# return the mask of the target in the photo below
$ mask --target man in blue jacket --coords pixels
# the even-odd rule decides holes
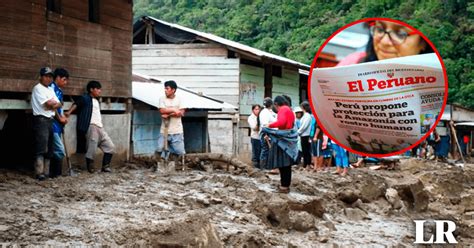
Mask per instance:
[[[97,81],[90,81],[87,85],[87,93],[85,94],[74,103],[71,108],[65,115],[68,116],[77,109],[78,110],[77,117],[76,132],[77,130],[77,153],[85,153],[87,169],[90,173],[94,173],[94,159],[96,148],[99,147],[104,153],[101,172],[111,172],[110,165],[115,147],[111,139],[104,129],[103,126],[100,110],[100,105],[98,99],[101,94],[101,84]]]
[[[67,124],[68,120],[64,115],[62,107],[61,107],[56,110],[55,117],[53,121],[53,156],[51,160],[50,167],[50,178],[56,177],[62,175],[62,162],[65,155],[65,150],[64,145],[62,139],[62,135],[64,131],[64,125]],[[63,104],[63,93],[62,89],[67,83],[69,79],[69,75],[68,71],[62,68],[57,68],[54,72],[54,80],[50,85],[53,89],[59,101]]]

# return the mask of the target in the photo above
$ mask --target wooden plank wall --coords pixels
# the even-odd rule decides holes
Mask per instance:
[[[132,137],[133,151],[133,156],[152,156],[157,148],[159,135],[161,126],[161,117],[158,111],[154,110],[143,110],[135,109],[133,112]],[[196,111],[192,112],[188,112],[188,116],[182,118],[183,126],[185,147],[186,153],[199,153],[206,152],[207,140],[207,112],[203,111]]]
[[[254,104],[258,104],[262,105],[264,96],[264,68],[243,64],[241,64],[240,67],[241,74],[240,97],[240,115],[251,115],[251,106]]]
[[[227,58],[227,49],[217,45],[211,44],[154,44],[152,45],[133,45],[132,67],[134,72],[155,77],[163,81],[170,80],[175,80],[180,86],[184,86],[190,89],[227,102],[236,106],[239,104],[239,59]]]
[[[144,155],[149,156],[153,155],[157,147],[158,143],[158,138],[160,130],[161,122],[161,118],[159,112],[151,110],[134,110],[133,113],[132,135],[133,153],[132,155]]]
[[[251,106],[254,104],[258,104],[262,105],[264,96],[264,68],[243,64],[240,67],[241,72],[240,109],[240,115],[251,115]],[[285,94],[291,97],[293,106],[299,105],[299,74],[297,69],[290,69],[282,68],[282,77],[273,76],[272,80],[273,82],[272,94],[273,98],[278,95]]]
[[[251,113],[251,104],[263,104],[264,92],[264,68],[243,64],[240,65],[241,75],[241,84],[240,107],[239,132],[239,136],[238,138],[240,159],[245,159],[245,156],[249,157],[251,153],[249,125],[247,121],[248,117]],[[290,69],[282,68],[282,77],[273,76],[272,79],[273,82],[272,95],[273,100],[278,95],[286,94],[291,98],[293,107],[300,105],[299,88],[299,74],[297,69]],[[247,90],[256,85],[256,90],[250,90],[251,94],[245,93],[242,89]]]
[[[4,0],[0,6],[1,15],[0,20],[2,24],[0,30],[3,34],[0,38],[0,91],[21,92],[29,92],[34,85],[40,68],[44,66],[57,67],[64,67],[70,72],[71,76],[69,83],[65,89],[65,94],[76,95],[82,94],[88,81],[97,80],[103,84],[103,96],[131,97],[131,54],[132,32],[132,3],[128,0],[106,0],[100,1],[100,16],[99,23],[88,22],[88,1],[66,0],[61,1],[61,14],[46,11],[46,0]]]
[[[273,76],[273,84],[272,95],[274,99],[278,95],[286,94],[291,98],[292,102],[292,107],[299,106],[300,102],[299,91],[299,74],[297,69],[292,69],[282,68],[282,77],[277,77]]]

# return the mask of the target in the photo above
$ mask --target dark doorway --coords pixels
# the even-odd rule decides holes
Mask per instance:
[[[33,137],[31,120],[32,122],[32,115],[22,110],[12,110],[8,112],[8,116],[0,133],[0,167],[3,168],[15,169],[23,171],[32,171],[33,167],[32,163],[33,159]]]

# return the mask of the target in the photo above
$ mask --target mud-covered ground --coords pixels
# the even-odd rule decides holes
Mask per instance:
[[[207,166],[207,171],[194,169],[184,171],[153,173],[148,167],[137,164],[126,164],[112,174],[82,172],[72,177],[66,177],[40,182],[21,172],[9,170],[0,170],[0,243],[23,245],[118,245],[214,247],[224,246],[249,247],[283,246],[288,247],[306,247],[343,245],[360,246],[403,245],[412,246],[415,239],[413,219],[429,219],[453,220],[457,225],[455,236],[460,245],[474,244],[474,164],[466,164],[463,169],[436,162],[411,159],[402,160],[398,170],[372,170],[368,168],[352,169],[349,176],[342,177],[328,173],[311,173],[294,169],[291,191],[289,195],[274,193],[280,176],[267,174],[259,171],[223,170]]]

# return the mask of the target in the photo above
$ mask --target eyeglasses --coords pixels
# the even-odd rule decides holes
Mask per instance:
[[[394,31],[394,30],[387,31],[384,27],[374,25],[370,27],[370,33],[373,38],[377,40],[381,40],[384,36],[386,34],[387,34],[394,45],[399,45],[405,42],[406,38],[409,36],[417,33],[416,31],[408,32],[407,32],[403,30]]]

